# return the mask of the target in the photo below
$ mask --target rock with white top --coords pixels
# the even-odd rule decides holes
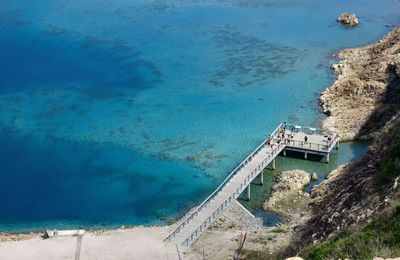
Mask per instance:
[[[345,12],[341,14],[337,20],[342,24],[348,26],[355,26],[360,23],[359,22],[358,19],[355,14],[347,13],[349,12]]]

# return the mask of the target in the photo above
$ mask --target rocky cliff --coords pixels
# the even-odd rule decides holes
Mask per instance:
[[[399,110],[399,90],[397,86],[400,82],[400,27],[394,29],[391,33],[377,43],[361,48],[347,49],[342,51],[337,55],[342,59],[339,63],[333,65],[333,69],[337,77],[337,79],[331,88],[327,89],[321,94],[320,101],[322,111],[328,116],[323,124],[325,128],[329,128],[339,132],[342,140],[361,139],[367,139],[375,136]]]

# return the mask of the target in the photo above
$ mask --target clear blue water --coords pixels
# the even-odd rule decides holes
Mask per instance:
[[[94,227],[142,224],[161,224],[180,215],[206,197],[233,168],[281,121],[311,125],[318,124],[320,119],[316,99],[320,91],[331,83],[332,77],[329,70],[330,54],[339,49],[373,42],[389,31],[385,25],[399,23],[400,2],[394,0],[337,2],[332,0],[311,1],[235,0],[168,0],[131,1],[59,0],[0,0],[0,184],[0,231],[19,231],[49,227],[90,226]],[[362,23],[356,29],[345,29],[334,20],[343,11],[357,12]]]

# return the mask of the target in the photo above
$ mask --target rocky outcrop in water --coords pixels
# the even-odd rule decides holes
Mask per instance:
[[[358,19],[355,14],[347,13],[349,12],[345,12],[341,14],[337,20],[339,22],[344,25],[349,26],[354,26],[358,24],[359,23]]]
[[[310,174],[302,170],[293,170],[291,171],[285,171],[280,174],[276,182],[272,188],[272,193],[268,198],[263,205],[263,210],[273,211],[285,216],[288,217],[289,213],[293,217],[298,210],[298,212],[302,211],[304,205],[307,203],[310,196],[309,194],[303,191],[305,186],[310,183],[311,179]]]
[[[375,44],[360,48],[346,49],[337,54],[342,59],[339,63],[332,66],[337,78],[333,85],[322,93],[320,99],[320,104],[323,112],[328,116],[323,123],[324,128],[328,128],[338,132],[342,140],[361,139],[368,139],[374,137],[375,133],[380,131],[388,121],[399,109],[398,102],[400,99],[398,85],[400,81],[400,27],[393,30],[389,35]]]

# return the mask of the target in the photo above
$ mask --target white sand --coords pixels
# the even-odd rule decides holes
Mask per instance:
[[[140,260],[155,259],[166,259],[173,260],[178,259],[178,254],[174,244],[162,242],[167,235],[170,227],[137,227],[132,229],[118,230],[109,231],[99,234],[87,233],[82,237],[80,258],[76,259],[136,259]],[[75,259],[78,237],[55,237],[47,239],[36,238],[27,240],[6,242],[0,243],[0,259],[27,259],[31,260],[56,259]],[[189,259],[185,255],[181,254],[181,259]],[[193,255],[190,258],[195,259]]]

